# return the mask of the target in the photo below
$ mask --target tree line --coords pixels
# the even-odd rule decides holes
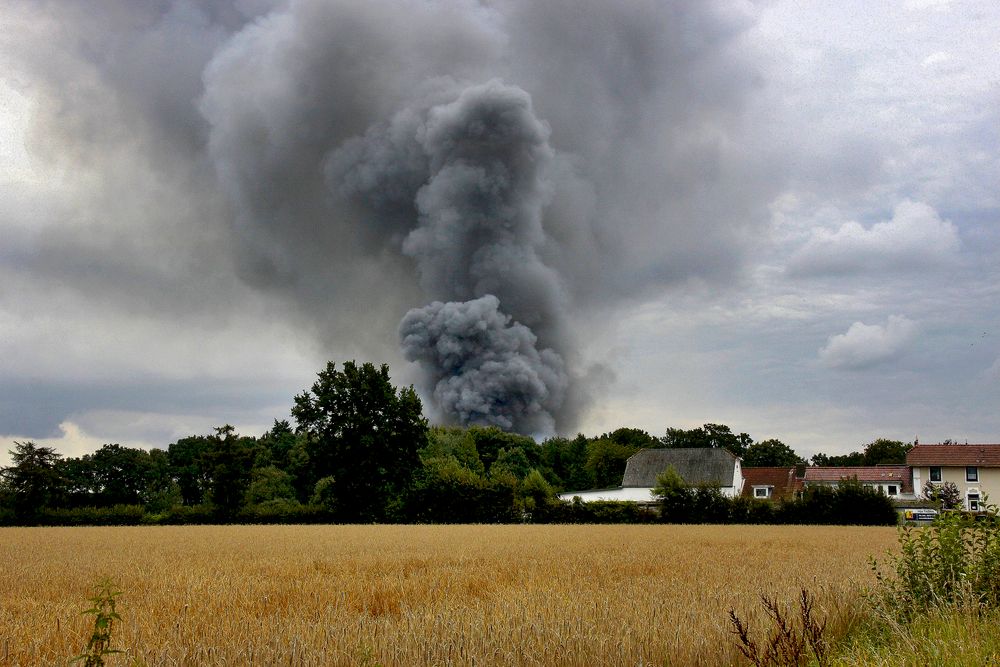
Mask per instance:
[[[776,439],[757,441],[722,424],[709,424],[690,430],[670,428],[659,439],[640,429],[626,427],[594,437],[550,438],[541,443],[494,427],[430,426],[423,415],[421,401],[411,387],[397,388],[391,382],[387,365],[344,363],[339,369],[332,362],[319,372],[312,386],[295,397],[291,412],[295,424],[280,419],[262,436],[241,435],[229,424],[213,429],[213,433],[184,437],[162,449],[145,450],[110,443],[82,457],[63,457],[52,448],[20,441],[10,453],[12,464],[0,470],[0,523],[141,523],[316,521],[356,522],[506,522],[526,520],[594,520],[578,507],[573,514],[555,499],[558,492],[620,486],[626,460],[639,449],[653,447],[723,447],[742,457],[744,466],[790,466],[806,462],[789,447]],[[894,462],[905,455],[906,444],[879,439],[865,448],[863,461]]]

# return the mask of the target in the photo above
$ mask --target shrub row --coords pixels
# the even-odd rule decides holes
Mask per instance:
[[[877,491],[846,481],[836,488],[820,487],[809,488],[801,497],[774,502],[741,496],[730,498],[722,495],[717,488],[676,489],[658,505],[658,512],[633,502],[601,502],[583,503],[576,497],[573,502],[547,507],[544,512],[536,512],[532,519],[539,522],[589,523],[649,523],[657,520],[665,523],[726,524],[814,524],[837,525],[897,525],[898,514],[891,500]]]

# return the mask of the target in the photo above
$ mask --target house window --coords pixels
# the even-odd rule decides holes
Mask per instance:
[[[979,482],[978,473],[978,468],[974,466],[966,467],[966,482]]]
[[[967,497],[968,499],[968,510],[974,512],[978,512],[980,508],[979,507],[980,496],[978,492],[970,492]]]
[[[898,496],[898,485],[887,485],[887,496]]]
[[[942,474],[940,466],[932,466],[929,470],[929,478],[931,482],[942,482]]]
[[[771,494],[771,487],[763,486],[754,487],[754,498],[769,498]]]

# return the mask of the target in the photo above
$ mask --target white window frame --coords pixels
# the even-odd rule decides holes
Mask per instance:
[[[967,507],[970,512],[979,512],[982,500],[978,489],[970,489],[967,493]]]
[[[886,495],[892,497],[899,496],[899,485],[895,484],[886,485]]]
[[[753,492],[754,498],[761,499],[766,499],[771,497],[772,493],[772,486],[753,486]],[[763,495],[759,494],[763,490]]]

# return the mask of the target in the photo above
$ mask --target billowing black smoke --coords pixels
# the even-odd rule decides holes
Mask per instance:
[[[489,295],[466,302],[434,302],[426,307],[411,310],[399,325],[403,348],[408,359],[420,362],[433,385],[433,399],[448,416],[463,424],[497,425],[505,429],[528,433],[552,433],[555,427],[553,413],[562,405],[568,381],[561,356],[549,348],[538,350],[536,336],[524,325],[514,322],[499,310],[499,300],[494,296]]]
[[[535,116],[527,92],[494,80],[460,90],[451,101],[401,110],[392,122],[370,129],[363,138],[350,141],[332,156],[326,173],[342,192],[360,198],[370,206],[374,216],[412,216],[412,228],[402,241],[401,251],[415,260],[423,289],[434,299],[448,300],[410,311],[399,327],[406,359],[419,362],[442,416],[459,423],[491,424],[524,432],[551,433],[568,384],[559,338],[566,300],[555,272],[541,261],[537,252],[545,241],[541,214],[549,196],[547,173],[554,152],[548,145],[549,128]]]

